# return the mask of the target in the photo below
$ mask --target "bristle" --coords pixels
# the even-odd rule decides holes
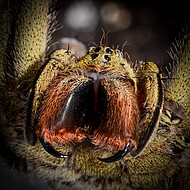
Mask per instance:
[[[167,68],[169,67],[165,66],[165,68],[167,72],[167,75],[170,79],[171,77],[171,70]]]
[[[185,29],[186,33],[182,35],[180,35],[180,39],[175,41],[170,49],[170,52],[168,52],[173,61],[173,65],[168,68],[168,73],[170,78],[174,78],[177,80],[169,80],[167,86],[166,97],[171,100],[178,103],[180,105],[189,113],[189,106],[190,108],[189,101],[189,90],[190,82],[189,78],[190,74],[189,63],[190,55],[189,51],[190,47],[189,48],[190,42],[189,44],[190,38],[190,34],[188,29]],[[169,69],[173,68],[173,70]]]
[[[128,41],[125,41],[122,46],[121,52],[125,53],[124,52],[124,49],[125,47],[128,43]]]
[[[118,44],[117,43],[116,49],[119,49],[120,45]]]
[[[98,46],[94,41],[90,41],[88,44],[88,47],[91,47],[91,44],[96,47],[98,47]]]

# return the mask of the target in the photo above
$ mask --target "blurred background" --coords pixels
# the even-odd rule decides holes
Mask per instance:
[[[74,44],[69,46],[79,57],[84,55],[85,53],[84,49],[90,46],[95,46],[95,44],[99,45],[103,32],[107,33],[107,39],[103,41],[104,44],[111,47],[115,47],[119,46],[121,50],[123,45],[127,41],[124,51],[127,51],[132,61],[139,60],[143,60],[152,61],[158,63],[161,67],[171,61],[167,53],[175,39],[179,37],[179,33],[185,28],[185,23],[188,19],[189,13],[187,2],[179,1],[170,2],[154,1],[150,2],[142,1],[138,3],[134,1],[120,0],[114,1],[106,0],[66,1],[68,2],[58,0],[55,6],[56,7],[58,24],[56,28],[60,28],[53,35],[50,51],[62,47],[68,47],[67,43]]]
[[[189,8],[188,1],[172,1],[168,2],[154,1],[149,1],[149,3],[142,1],[139,2],[126,0],[125,1],[119,0],[115,1],[103,0],[90,0],[86,1],[78,0],[72,0],[68,1],[58,0],[53,4],[52,8],[57,14],[57,21],[56,30],[52,36],[52,42],[48,51],[50,53],[56,49],[64,47],[67,48],[69,43],[69,47],[79,57],[83,56],[88,48],[91,46],[99,45],[103,34],[102,28],[107,33],[108,31],[107,39],[102,42],[106,45],[117,47],[118,45],[121,50],[124,43],[127,42],[124,50],[127,51],[130,56],[132,61],[139,60],[145,60],[155,62],[163,68],[163,72],[165,72],[164,66],[168,64],[171,60],[167,53],[175,39],[179,37],[180,32],[186,27],[186,22],[189,18]],[[12,173],[12,170],[0,159],[0,186],[2,190],[15,190],[15,188],[21,190],[48,190],[49,188],[41,182],[32,181],[30,177],[27,175]]]

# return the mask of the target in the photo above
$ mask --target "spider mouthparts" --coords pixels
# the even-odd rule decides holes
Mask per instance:
[[[134,147],[135,146],[131,143],[130,139],[126,145],[125,145],[124,149],[117,152],[117,153],[110,157],[106,158],[97,158],[98,160],[106,163],[110,163],[113,162],[118,161],[123,158],[130,152],[131,152]]]
[[[39,138],[40,141],[44,149],[50,154],[55,157],[60,158],[67,158],[71,156],[71,154],[67,155],[65,155],[57,151],[52,147],[50,143],[46,142],[45,142],[43,138]]]

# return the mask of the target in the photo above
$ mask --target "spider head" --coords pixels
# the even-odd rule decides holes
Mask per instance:
[[[156,98],[148,102],[147,97],[153,96],[155,91],[149,92],[147,85],[152,81],[160,84],[156,85],[161,88],[160,78],[156,78],[155,75],[158,76],[157,72],[150,72],[153,63],[148,63],[151,67],[146,66],[138,72],[141,79],[137,80],[136,74],[124,58],[119,50],[114,50],[108,47],[101,47],[91,48],[86,56],[77,61],[70,62],[70,64],[64,64],[68,61],[68,57],[65,62],[59,61],[56,57],[57,63],[53,63],[58,68],[51,71],[52,66],[52,57],[38,76],[47,76],[47,71],[51,79],[43,88],[43,80],[37,80],[34,87],[33,102],[33,107],[35,106],[34,102],[39,98],[39,91],[43,91],[43,95],[40,101],[38,110],[33,115],[37,114],[36,123],[35,135],[39,138],[45,150],[54,156],[61,158],[69,156],[58,152],[51,146],[54,144],[63,144],[70,143],[75,145],[82,142],[87,141],[100,149],[105,149],[112,152],[116,152],[113,156],[104,159],[98,158],[102,162],[112,162],[120,160],[127,154],[131,152],[134,157],[142,151],[152,135],[159,118],[159,109],[155,114],[153,109],[147,117],[147,119],[153,119],[149,121],[141,117],[147,111],[142,107],[146,104],[159,103]],[[155,95],[162,96],[162,90]],[[162,106],[162,100],[160,100],[160,110]],[[145,120],[146,126],[142,129]],[[64,56],[68,55],[68,51],[67,54],[60,54]],[[149,123],[152,125],[149,130]]]

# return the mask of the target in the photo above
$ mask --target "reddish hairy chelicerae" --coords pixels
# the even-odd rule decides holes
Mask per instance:
[[[79,143],[85,140],[89,141],[93,144],[107,150],[114,151],[123,149],[129,140],[130,140],[136,149],[138,141],[137,133],[140,118],[137,100],[133,86],[129,80],[121,77],[115,76],[107,71],[102,74],[98,75],[98,79],[94,80],[89,73],[94,73],[96,76],[97,72],[93,69],[84,74],[84,71],[75,71],[64,73],[59,73],[52,81],[46,91],[40,108],[38,119],[39,120],[36,132],[37,136],[42,137],[46,142],[63,144],[68,143]],[[88,92],[85,92],[87,97],[84,101],[86,102],[72,104],[72,92],[84,85]],[[78,104],[80,109],[87,109],[84,113],[81,118],[76,118],[64,119],[68,105],[74,109]],[[75,114],[70,113],[70,117],[74,116],[78,117],[81,113]],[[82,100],[85,94],[82,95]],[[79,89],[79,94],[81,93]]]

